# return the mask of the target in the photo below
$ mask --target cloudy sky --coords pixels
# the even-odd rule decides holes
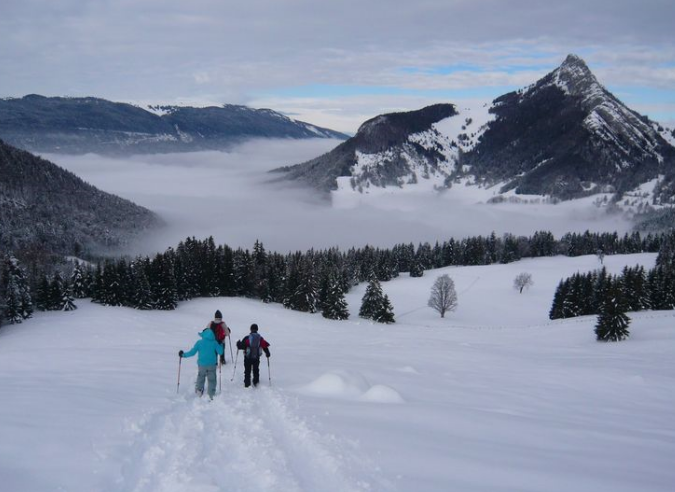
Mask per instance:
[[[94,95],[118,101],[196,104],[238,103],[280,110],[296,118],[352,133],[363,120],[381,112],[418,108],[430,103],[444,101],[462,104],[485,100],[530,83],[559,65],[569,52],[583,57],[602,83],[632,107],[658,121],[675,126],[675,3],[671,0],[403,0],[336,0],[328,3],[314,0],[1,0],[0,5],[0,97],[17,97],[29,93],[76,96]]]

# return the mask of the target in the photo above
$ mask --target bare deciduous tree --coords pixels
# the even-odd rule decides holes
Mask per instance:
[[[597,258],[599,259],[600,263],[604,265],[604,260],[605,254],[603,250],[602,249],[598,249],[596,253]]]
[[[453,280],[446,274],[437,278],[431,290],[431,295],[428,302],[428,306],[438,311],[443,319],[446,311],[453,311],[457,306],[458,301]]]
[[[524,272],[519,274],[514,280],[514,288],[518,290],[521,294],[524,288],[528,288],[533,285],[532,274]]]

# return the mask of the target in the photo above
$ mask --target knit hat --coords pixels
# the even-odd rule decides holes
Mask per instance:
[[[222,315],[220,311],[218,309],[215,313],[214,319],[218,320],[222,320]]]
[[[258,325],[254,323],[254,324],[251,325],[250,330],[250,331],[255,333],[258,332]]]

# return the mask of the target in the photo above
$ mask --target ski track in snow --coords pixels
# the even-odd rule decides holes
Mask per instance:
[[[349,470],[355,466],[367,466],[367,459],[335,437],[321,435],[314,431],[290,409],[287,398],[276,388],[259,387],[255,389],[230,388],[210,402],[207,397],[179,396],[171,400],[168,408],[145,416],[139,423],[129,422],[128,431],[134,435],[130,449],[123,450],[125,462],[118,481],[108,490],[118,492],[254,492],[355,492],[389,489],[382,481],[377,486],[348,478]]]

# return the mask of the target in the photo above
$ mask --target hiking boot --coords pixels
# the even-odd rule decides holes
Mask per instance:
[[[226,365],[226,360],[224,356],[222,355],[221,354],[220,359],[221,365]]]
[[[195,392],[198,397],[202,397],[203,395],[203,390],[196,389]]]
[[[209,400],[212,401],[213,401],[214,397],[213,395],[209,395]]]

